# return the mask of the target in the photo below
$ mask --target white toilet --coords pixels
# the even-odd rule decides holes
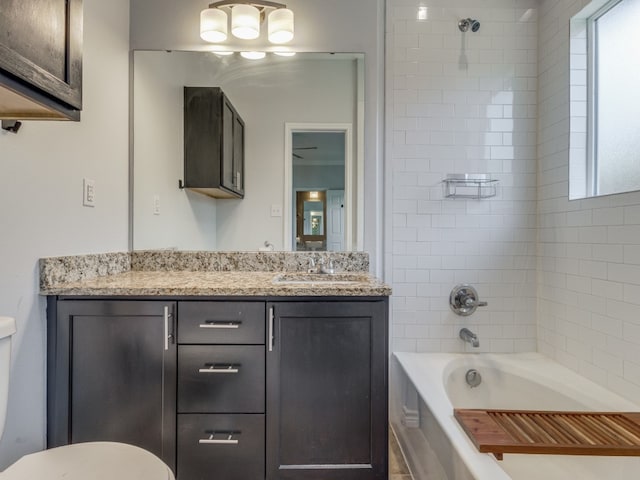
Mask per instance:
[[[111,442],[90,442],[64,446],[26,455],[0,474],[0,480],[115,480],[174,480],[174,476],[170,469],[157,457],[144,449],[126,444]],[[8,395],[11,349],[11,337],[16,331],[15,319],[8,317],[0,317],[0,438],[5,424]]]

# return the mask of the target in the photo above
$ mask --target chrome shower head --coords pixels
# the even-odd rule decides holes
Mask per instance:
[[[478,31],[480,27],[480,22],[476,20],[469,18],[465,19],[463,19],[458,22],[458,26],[461,32],[467,32],[470,28],[473,33]]]

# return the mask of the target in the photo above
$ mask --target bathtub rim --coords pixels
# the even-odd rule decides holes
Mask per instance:
[[[615,411],[639,411],[640,406],[606,389],[540,353],[426,353],[394,352],[393,355],[422,400],[431,411],[450,443],[471,474],[477,479],[508,480],[512,478],[507,472],[502,469],[492,455],[480,453],[453,416],[453,406],[446,393],[446,376],[461,366],[488,368],[499,366],[504,372],[524,377],[531,381],[554,387],[557,391],[566,395],[587,394],[589,401],[579,400],[592,410],[602,410],[606,404],[606,410]],[[418,384],[414,383],[415,378],[424,379]]]

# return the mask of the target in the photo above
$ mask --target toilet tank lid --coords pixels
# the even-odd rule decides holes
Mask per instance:
[[[10,317],[6,317],[0,316],[0,339],[5,337],[10,336],[16,333],[16,323],[14,318]]]

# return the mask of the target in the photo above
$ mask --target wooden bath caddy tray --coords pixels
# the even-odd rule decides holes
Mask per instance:
[[[509,410],[454,409],[454,416],[481,453],[493,453],[501,461],[504,453],[577,455],[640,456],[640,413],[604,412],[566,412]]]

